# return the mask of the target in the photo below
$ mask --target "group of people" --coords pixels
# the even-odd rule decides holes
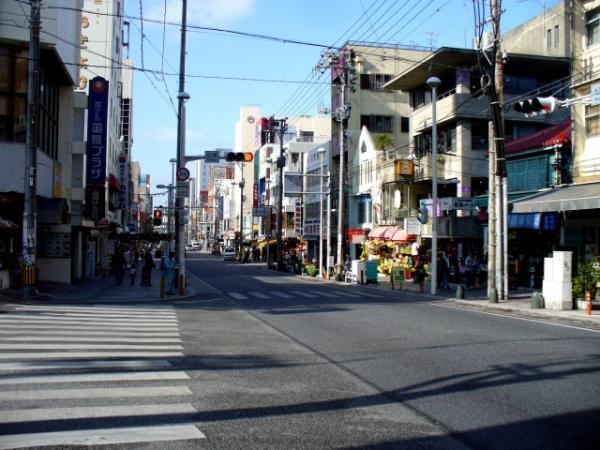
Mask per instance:
[[[130,285],[134,286],[137,279],[137,269],[141,259],[143,263],[141,269],[140,286],[147,287],[151,287],[152,271],[155,267],[155,263],[152,254],[152,248],[139,249],[134,246],[119,245],[116,249],[111,261],[112,265],[112,271],[115,276],[117,286],[122,286],[126,273],[130,278]],[[161,269],[165,275],[166,279],[166,293],[172,295],[175,282],[175,271],[176,267],[175,252],[170,252],[168,258],[161,259]]]

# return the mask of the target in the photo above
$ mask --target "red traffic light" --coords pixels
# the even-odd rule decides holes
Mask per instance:
[[[162,210],[158,209],[155,209],[153,213],[153,224],[154,226],[158,226],[162,225]]]
[[[231,162],[251,162],[253,159],[253,154],[250,152],[229,152],[226,156],[226,161]]]

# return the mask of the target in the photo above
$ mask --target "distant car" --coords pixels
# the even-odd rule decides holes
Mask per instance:
[[[201,248],[201,244],[197,241],[193,241],[191,242],[192,250],[200,250]]]
[[[193,248],[192,244],[189,243],[185,245],[185,249],[186,251],[190,251],[194,249]]]
[[[225,261],[229,261],[227,260],[234,261],[236,256],[235,254],[235,250],[232,248],[225,248],[223,251],[224,262]]]

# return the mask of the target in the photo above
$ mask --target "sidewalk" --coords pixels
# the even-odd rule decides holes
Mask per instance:
[[[155,268],[152,272],[151,287],[140,286],[141,274],[141,264],[138,264],[135,284],[131,286],[129,274],[125,275],[122,286],[117,286],[114,275],[89,281],[76,285],[66,285],[57,283],[39,282],[37,294],[33,300],[37,302],[71,302],[75,301],[83,303],[106,303],[166,301],[188,298],[197,295],[196,290],[187,283],[186,294],[182,296],[176,295],[170,295],[160,299],[160,282],[161,272],[158,268],[161,260],[155,260]],[[4,289],[0,291],[0,303],[24,302],[22,290]]]
[[[545,309],[532,309],[530,305],[530,298],[534,292],[540,292],[533,289],[517,289],[509,291],[509,300],[501,300],[497,303],[490,303],[487,297],[487,291],[483,287],[470,290],[464,290],[464,299],[455,298],[458,285],[452,283],[450,289],[439,292],[435,296],[430,294],[430,284],[425,281],[424,292],[420,293],[418,285],[410,280],[402,284],[401,288],[396,287],[395,291],[404,293],[411,300],[421,300],[446,301],[456,307],[480,311],[493,312],[500,314],[517,315],[521,317],[565,320],[571,324],[588,326],[600,330],[600,310],[594,309],[589,317],[585,310],[569,310],[561,311]],[[352,284],[358,288],[374,288],[380,290],[392,290],[388,278],[380,278],[377,284],[361,285]],[[333,283],[341,285],[347,285],[344,281],[327,280],[316,277],[297,276],[307,282],[322,283]]]

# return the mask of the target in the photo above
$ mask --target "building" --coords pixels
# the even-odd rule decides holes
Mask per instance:
[[[81,15],[79,9],[83,6],[81,1],[50,0],[42,4],[40,43],[40,77],[44,90],[40,100],[36,175],[37,205],[37,263],[39,280],[67,283],[81,276],[84,269],[85,249],[81,239],[82,228],[87,225],[81,216],[83,176],[83,155],[81,146],[74,142],[82,137],[81,120],[86,103],[85,96],[74,95],[73,88],[78,84],[80,52],[79,48]],[[25,174],[26,109],[28,80],[29,5],[18,2],[4,2],[0,14],[2,21],[0,28],[0,89],[3,101],[0,107],[0,197],[0,282],[3,287],[20,285],[20,256],[22,252],[22,233]]]

